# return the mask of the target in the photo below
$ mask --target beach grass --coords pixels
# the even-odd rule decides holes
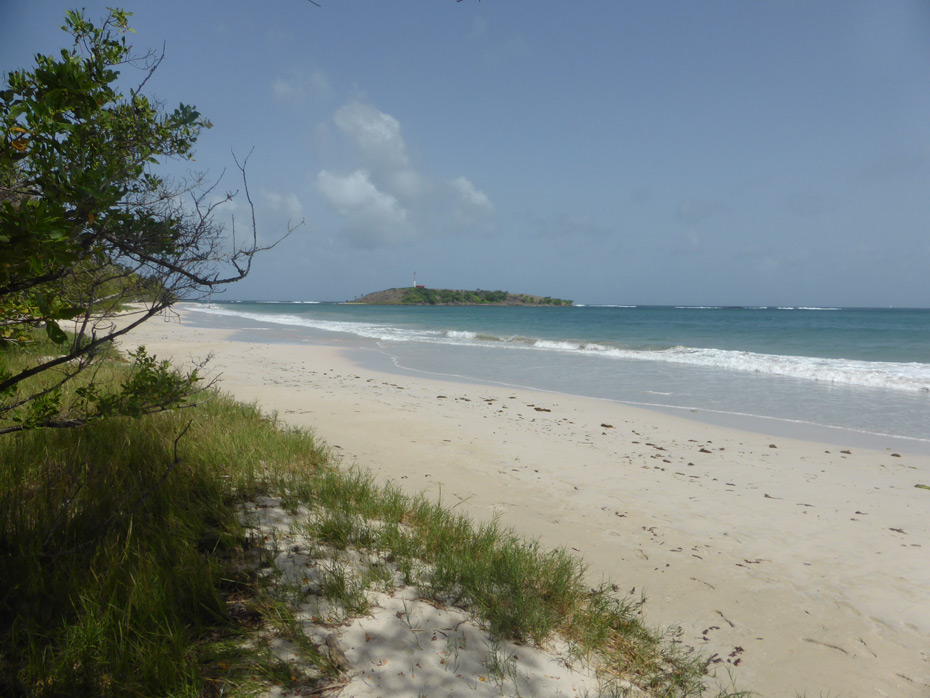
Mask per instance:
[[[270,586],[262,570],[269,567],[275,541],[258,540],[243,524],[244,503],[264,495],[278,496],[289,511],[307,511],[305,533],[321,549],[367,551],[388,562],[426,598],[467,608],[498,638],[544,646],[554,635],[567,639],[576,655],[601,667],[607,691],[615,679],[646,688],[656,696],[694,696],[717,693],[705,685],[706,663],[640,622],[638,600],[618,596],[610,585],[588,588],[583,563],[561,550],[548,550],[492,522],[476,523],[440,503],[406,495],[393,486],[378,486],[367,472],[340,468],[327,447],[308,432],[289,428],[255,409],[212,391],[196,407],[137,418],[107,418],[78,429],[31,430],[0,437],[0,694],[13,696],[150,695],[178,696],[253,695],[268,686],[322,686],[338,680],[340,670],[295,620],[293,602]],[[333,565],[320,590],[350,616],[366,612],[365,588],[391,586],[392,574],[374,565],[359,581]],[[304,659],[297,664],[285,662],[270,647],[270,632],[288,638]],[[118,381],[129,368],[115,359],[97,373],[97,381]],[[6,349],[1,360],[9,367],[49,350],[46,346],[24,353]]]

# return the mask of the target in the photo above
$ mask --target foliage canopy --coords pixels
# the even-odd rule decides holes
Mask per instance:
[[[71,426],[93,415],[63,415],[57,388],[92,365],[102,346],[169,307],[175,300],[203,297],[246,276],[259,246],[244,164],[236,160],[252,216],[246,244],[237,244],[234,224],[231,237],[213,214],[236,194],[217,195],[200,175],[179,182],[159,174],[159,166],[170,160],[191,161],[200,132],[212,125],[192,106],[182,103],[171,112],[141,92],[164,56],[151,52],[136,56],[127,40],[130,13],[112,8],[98,27],[78,11],[68,11],[63,28],[73,39],[72,47],[55,56],[36,54],[34,69],[9,72],[0,96],[0,349],[31,341],[39,327],[59,349],[59,355],[13,371],[0,356],[0,433],[32,426]],[[105,314],[131,301],[144,304],[131,321],[118,329]],[[127,67],[135,70],[142,78],[124,95],[118,86]],[[56,376],[39,387],[23,383],[52,370]],[[65,333],[62,323],[73,321],[73,334]],[[191,379],[164,371],[183,383]],[[145,413],[145,402],[130,401]],[[164,386],[166,393],[183,386]]]

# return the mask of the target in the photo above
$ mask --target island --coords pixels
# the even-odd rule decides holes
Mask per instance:
[[[573,301],[556,298],[512,293],[501,291],[433,289],[420,286],[395,288],[368,294],[348,302],[354,304],[387,305],[460,305],[481,306],[485,305],[508,306],[536,306],[543,307],[560,306],[572,306]]]

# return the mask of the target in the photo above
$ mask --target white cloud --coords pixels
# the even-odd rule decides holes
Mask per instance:
[[[333,210],[343,218],[346,237],[352,244],[370,246],[408,243],[423,236],[447,233],[466,233],[490,228],[496,210],[488,196],[477,188],[468,178],[461,176],[450,179],[427,175],[419,171],[409,157],[399,121],[371,105],[355,101],[340,107],[332,117],[339,131],[352,147],[353,165],[345,170],[323,169],[317,174],[316,187]]]
[[[454,214],[458,222],[465,225],[484,227],[485,223],[492,217],[495,211],[494,207],[487,195],[475,188],[471,181],[464,177],[458,177],[450,182],[454,195]]]
[[[268,190],[262,189],[261,194],[266,203],[275,211],[283,213],[292,219],[299,219],[303,217],[303,207],[298,197],[294,193],[282,194]]]
[[[370,212],[374,217],[396,222],[403,222],[406,218],[406,214],[400,206],[396,198],[377,189],[370,179],[369,173],[360,169],[343,177],[324,170],[318,174],[318,184],[321,191],[330,203],[342,213],[353,214],[360,212]]]
[[[452,185],[458,194],[461,201],[468,207],[488,212],[493,212],[494,208],[488,197],[482,192],[476,189],[472,183],[466,177],[459,177],[452,181]]]
[[[408,168],[409,160],[400,130],[400,124],[395,118],[369,105],[353,102],[338,109],[334,116],[335,123],[357,148],[362,158],[370,163],[392,168]]]
[[[346,219],[346,231],[351,241],[365,247],[375,246],[380,241],[394,243],[406,241],[411,235],[407,212],[397,198],[381,190],[372,182],[368,171],[358,170],[343,176],[323,169],[317,176],[317,188],[329,204]]]
[[[385,173],[385,187],[389,190],[394,192],[400,197],[410,200],[416,200],[428,196],[428,191],[430,188],[430,183],[413,170],[409,168]]]

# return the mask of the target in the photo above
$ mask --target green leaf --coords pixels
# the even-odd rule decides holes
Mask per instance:
[[[67,307],[56,310],[55,314],[57,319],[66,320],[72,319],[84,313],[86,308],[74,306],[76,307]]]
[[[54,320],[46,320],[46,333],[51,341],[57,344],[64,344],[68,339],[67,335]]]

